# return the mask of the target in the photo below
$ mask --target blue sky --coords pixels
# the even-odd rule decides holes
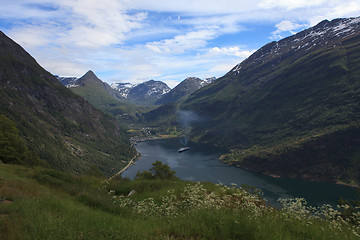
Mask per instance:
[[[360,0],[255,0],[251,1],[235,0],[68,0],[0,0],[0,30],[22,46],[47,70],[54,74],[65,76],[81,76],[89,69],[93,70],[100,79],[109,83],[116,82],[125,82],[138,83],[152,79],[165,81],[171,88],[187,77],[220,77],[266,43],[288,36],[316,24],[322,20],[343,17],[360,17]]]

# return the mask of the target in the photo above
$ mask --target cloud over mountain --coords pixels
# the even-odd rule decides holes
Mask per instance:
[[[152,1],[136,0],[130,1],[106,0],[100,3],[94,0],[55,0],[50,2],[45,0],[30,0],[28,1],[4,1],[0,10],[0,28],[7,34],[27,49],[43,66],[54,74],[79,76],[88,69],[94,69],[102,79],[108,82],[123,81],[137,83],[142,82],[150,78],[163,81],[173,86],[189,75],[202,77],[221,76],[227,72],[218,67],[227,63],[236,63],[247,57],[249,53],[268,42],[269,38],[277,40],[316,24],[321,20],[360,15],[360,2],[353,0],[337,1],[333,0],[327,1],[322,0],[310,1],[293,0],[289,1],[277,0],[237,1],[233,0],[215,1],[189,1],[166,1],[160,0]],[[209,58],[209,52],[216,53]]]

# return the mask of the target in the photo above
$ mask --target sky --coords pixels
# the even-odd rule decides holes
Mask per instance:
[[[39,64],[54,75],[82,77],[88,70],[93,70],[100,79],[108,83],[121,82],[139,83],[152,79],[162,81],[173,87],[189,76],[202,78],[221,77],[259,48],[271,41],[277,41],[312,26],[325,19],[331,20],[336,18],[360,16],[360,0],[354,0],[236,0],[63,0],[0,0],[0,30],[19,44],[35,58]]]

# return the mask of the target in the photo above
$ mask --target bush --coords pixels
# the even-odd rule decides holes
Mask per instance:
[[[170,170],[170,167],[166,164],[161,163],[163,162],[157,161],[151,165],[154,167],[150,168],[150,172],[148,171],[139,172],[136,174],[136,178],[145,179],[160,179],[177,180],[176,173],[175,171]]]
[[[0,115],[0,161],[6,164],[14,164],[31,166],[38,165],[47,167],[49,165],[41,160],[38,155],[34,152],[29,150],[23,139],[21,139],[19,135],[19,131],[16,127],[15,123],[4,115]]]

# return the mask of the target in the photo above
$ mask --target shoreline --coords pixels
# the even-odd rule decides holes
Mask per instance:
[[[175,138],[184,137],[182,136],[166,135],[153,135],[155,136],[141,137],[132,137],[131,136],[130,141],[133,147],[136,143],[140,142],[149,141],[159,140],[166,139]]]
[[[274,174],[270,172],[260,172],[254,171],[249,168],[242,167],[238,165],[236,161],[228,162],[222,160],[223,155],[222,155],[217,159],[221,162],[227,165],[236,167],[254,173],[256,173],[271,177],[272,178],[282,178],[286,177],[278,174]],[[347,183],[336,181],[326,181],[316,180],[316,178],[312,178],[294,177],[289,177],[287,178],[298,179],[313,182],[315,182],[333,183],[333,184],[345,186],[353,188],[360,188],[360,185],[358,185],[351,183]],[[138,142],[157,140],[182,137],[183,136],[179,136],[159,135],[155,135],[157,136],[147,137],[135,139],[138,141],[132,141],[133,145],[134,145]],[[129,166],[126,166],[122,172],[126,170]]]
[[[112,176],[106,181],[109,181],[113,179],[113,178],[119,175],[125,171],[133,164],[135,159],[139,156],[141,155],[138,151],[135,156],[131,159],[127,165],[118,172]]]
[[[254,173],[260,174],[274,178],[283,178],[286,176],[282,176],[278,174],[273,174],[269,172],[260,172],[254,171],[249,168],[242,167],[238,165],[236,161],[228,162],[222,160],[220,159],[224,155],[220,156],[219,161],[230,166],[236,167]],[[332,181],[323,181],[310,178],[294,177],[288,177],[288,176],[285,178],[298,179],[313,182],[334,183],[333,184],[345,186],[353,188],[360,188],[360,185],[359,185],[348,183],[341,182],[337,181],[338,182]]]

